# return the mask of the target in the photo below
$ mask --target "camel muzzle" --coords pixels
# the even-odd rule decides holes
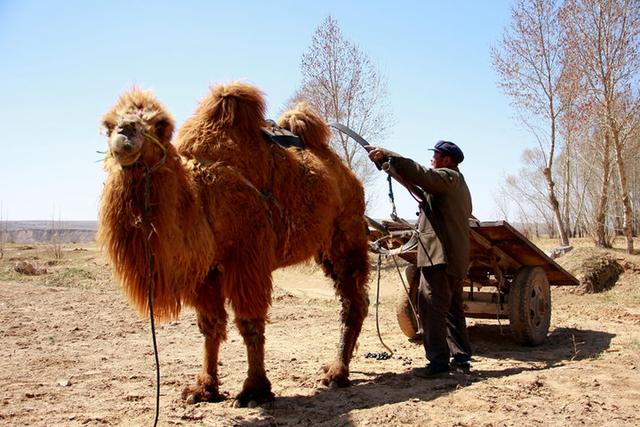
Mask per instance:
[[[121,133],[115,133],[111,140],[110,146],[113,157],[123,166],[128,166],[136,162],[139,158],[142,146],[141,138],[131,138]]]

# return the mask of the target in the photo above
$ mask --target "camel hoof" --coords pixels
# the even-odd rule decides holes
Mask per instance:
[[[225,400],[225,396],[221,395],[217,390],[207,390],[202,387],[197,386],[195,387],[188,387],[184,389],[182,393],[182,397],[188,405],[196,404],[202,402],[220,402]]]
[[[240,393],[236,398],[233,404],[233,407],[238,408],[254,408],[262,404],[267,403],[274,401],[275,397],[273,393],[269,390],[245,390]]]
[[[192,405],[198,403],[198,397],[196,393],[192,393],[194,394],[190,394],[186,399],[186,403],[190,405]]]
[[[331,364],[325,365],[322,368],[325,374],[321,381],[322,385],[331,388],[340,388],[347,387],[351,385],[349,378],[349,372],[345,365],[338,363]]]
[[[255,408],[259,406],[258,402],[254,400],[250,400],[246,405],[247,408],[251,409]],[[242,402],[236,399],[234,401],[232,406],[235,408],[241,408],[243,407]]]
[[[347,378],[339,378],[331,379],[325,378],[321,381],[322,385],[332,389],[349,387],[351,384],[350,380]]]

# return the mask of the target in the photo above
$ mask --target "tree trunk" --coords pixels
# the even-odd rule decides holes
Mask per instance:
[[[565,161],[563,166],[564,172],[563,206],[563,216],[565,229],[571,238],[576,236],[571,236],[570,209],[571,203],[570,204],[571,197],[570,193],[571,167],[570,157],[571,139],[572,138],[571,133],[568,133],[566,142],[565,147]]]
[[[621,200],[623,205],[623,231],[626,241],[626,249],[628,254],[633,254],[634,249],[633,234],[633,211],[629,194],[628,185],[625,167],[622,155],[622,145],[619,136],[619,132],[615,129],[612,130],[614,142],[616,164],[618,173],[621,196]]]
[[[548,192],[548,199],[551,206],[556,226],[559,235],[560,241],[561,246],[568,246],[569,242],[566,231],[564,223],[561,215],[559,203],[557,197],[556,197],[554,188],[555,184],[551,176],[551,171],[549,168],[545,168],[543,172],[546,180]]]
[[[548,198],[552,211],[560,239],[560,244],[563,246],[568,246],[569,242],[561,213],[560,207],[555,190],[555,183],[552,174],[552,167],[555,154],[556,138],[556,116],[553,98],[549,98],[549,109],[551,117],[549,125],[550,125],[550,138],[549,157],[546,167],[543,171],[547,186],[548,192]]]
[[[607,210],[608,197],[610,173],[610,167],[609,138],[606,136],[603,151],[603,169],[600,199],[597,206],[595,214],[595,222],[596,246],[602,248],[606,248],[610,246],[606,236],[606,230],[605,226]]]

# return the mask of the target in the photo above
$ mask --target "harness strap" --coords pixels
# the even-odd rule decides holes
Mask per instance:
[[[271,142],[276,144],[281,147],[285,148],[294,147],[300,150],[304,150],[305,146],[301,138],[288,130],[277,125],[275,121],[271,120],[266,120],[268,126],[261,128],[264,136]]]

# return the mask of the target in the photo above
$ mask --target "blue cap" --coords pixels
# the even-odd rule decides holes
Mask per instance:
[[[452,142],[448,141],[440,140],[435,144],[434,148],[430,150],[442,153],[444,155],[450,156],[452,160],[456,163],[461,163],[464,159],[464,155],[461,149],[457,145]]]

